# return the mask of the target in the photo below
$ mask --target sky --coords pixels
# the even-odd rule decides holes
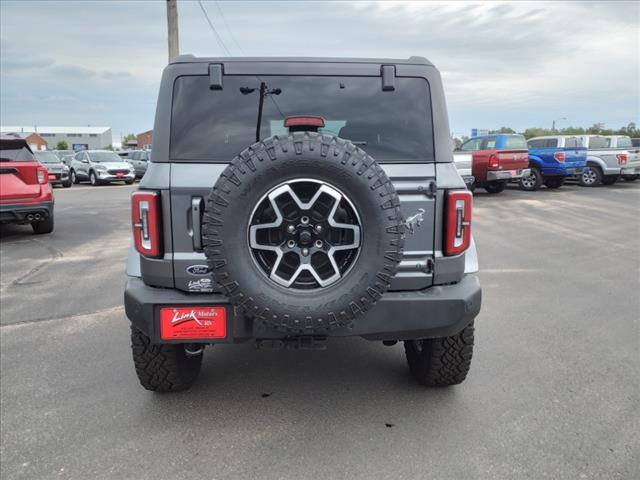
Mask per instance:
[[[632,122],[640,123],[640,2],[336,2],[253,2],[203,1],[204,6],[225,47],[216,38],[196,0],[178,1],[180,52],[203,56],[227,56],[225,48],[234,56],[316,56],[405,58],[414,55],[427,57],[442,73],[452,133],[467,136],[471,128],[498,128],[505,125],[520,131],[528,127],[575,126],[604,123],[607,128],[618,128]],[[167,63],[166,12],[165,1],[0,1],[0,125],[112,126],[115,141],[123,134],[138,133],[152,128],[161,71]]]

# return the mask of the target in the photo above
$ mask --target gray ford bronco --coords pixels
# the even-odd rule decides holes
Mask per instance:
[[[428,60],[272,58],[199,58],[181,55],[164,69],[155,119],[152,162],[132,199],[133,243],[128,257],[125,308],[130,322],[134,365],[142,386],[152,391],[176,391],[190,387],[198,375],[206,345],[254,341],[258,348],[324,349],[329,337],[359,336],[391,345],[403,340],[410,372],[423,385],[451,385],[463,382],[470,367],[474,335],[474,320],[482,305],[476,251],[471,232],[472,194],[467,190],[452,161],[447,111],[440,73]]]

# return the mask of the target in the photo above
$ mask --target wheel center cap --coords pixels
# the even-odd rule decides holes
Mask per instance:
[[[299,235],[299,242],[301,246],[307,246],[311,244],[312,242],[312,234],[310,231],[305,229],[306,230],[301,231]]]

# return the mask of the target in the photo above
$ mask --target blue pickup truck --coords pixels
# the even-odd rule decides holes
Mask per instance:
[[[528,140],[530,174],[522,177],[520,181],[520,186],[523,190],[532,191],[539,189],[543,184],[551,189],[556,189],[563,185],[566,178],[580,175],[585,167],[587,159],[587,148],[583,146],[581,138],[577,136],[560,135],[556,136],[535,137]]]

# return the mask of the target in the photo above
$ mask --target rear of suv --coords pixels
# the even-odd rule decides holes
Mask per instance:
[[[54,228],[54,201],[47,169],[37,161],[30,147],[24,139],[8,136],[0,136],[0,223],[30,224],[35,234],[44,234],[51,233]]]
[[[132,354],[140,383],[149,390],[168,391],[187,389],[198,375],[205,346],[254,340],[259,348],[323,349],[329,337],[359,336],[391,345],[403,340],[410,372],[423,385],[452,385],[464,381],[471,363],[475,318],[480,311],[481,295],[475,246],[471,234],[472,197],[452,162],[448,121],[440,73],[422,57],[403,60],[197,58],[183,55],[164,69],[154,127],[153,156],[138,190],[132,194],[132,224],[134,241],[128,257],[125,308],[131,323]]]

